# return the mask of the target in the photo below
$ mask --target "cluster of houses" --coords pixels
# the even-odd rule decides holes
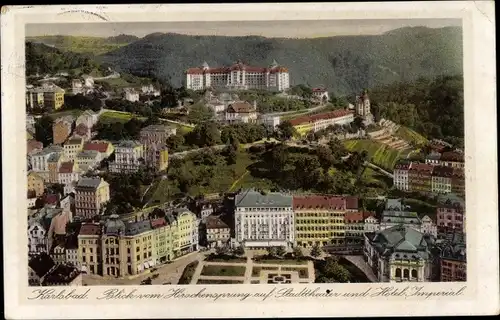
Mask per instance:
[[[425,162],[411,161],[403,161],[396,164],[394,170],[394,176],[393,180],[395,188],[403,191],[440,194],[453,192],[463,197],[465,196],[464,154],[456,151],[447,151],[442,153],[436,152],[432,152],[426,157]]]
[[[147,85],[142,86],[140,90],[139,90],[135,88],[124,88],[123,93],[123,98],[128,101],[132,102],[136,102],[139,101],[141,96],[150,97],[158,97],[161,95],[160,90],[157,89],[151,84]]]
[[[73,191],[59,199],[46,199],[44,208],[28,210],[29,227],[28,231],[30,259],[41,259],[39,255],[48,255],[54,263],[73,267],[80,272],[115,277],[131,276],[199,249],[199,246],[216,247],[243,247],[248,250],[281,247],[291,249],[297,246],[309,249],[314,246],[319,246],[329,252],[362,254],[380,281],[463,281],[465,277],[466,256],[465,251],[465,203],[455,194],[443,195],[438,204],[435,219],[415,213],[400,199],[388,199],[382,213],[367,212],[358,206],[358,197],[346,196],[278,193],[253,190],[241,190],[222,199],[203,200],[189,198],[174,205],[169,203],[142,209],[136,212],[115,214],[103,216],[99,210],[109,199],[109,185],[100,178],[81,178]],[[35,282],[44,283],[40,275]],[[75,228],[67,228],[72,224],[77,224]]]

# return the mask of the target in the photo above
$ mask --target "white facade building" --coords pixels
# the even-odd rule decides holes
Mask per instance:
[[[378,220],[373,216],[368,216],[364,221],[364,232],[372,232],[379,231],[380,229],[380,225]]]
[[[429,216],[425,215],[421,220],[421,222],[422,222],[420,231],[425,234],[429,234],[435,237],[437,237],[437,226],[432,220]]]
[[[229,67],[214,68],[210,68],[206,62],[201,67],[195,68],[191,68],[186,71],[186,84],[188,89],[197,90],[202,90],[208,88],[220,88],[240,90],[257,89],[275,91],[284,91],[290,87],[290,82],[288,69],[280,66],[275,61],[267,68],[248,66],[238,61],[238,62]]]
[[[241,102],[236,102],[228,106],[225,115],[225,120],[229,123],[255,123],[257,119],[256,102],[252,105],[250,103],[243,101],[239,101]]]
[[[62,155],[64,151],[63,147],[54,145],[47,147],[38,152],[31,155],[31,159],[32,171],[36,172],[41,175],[44,179],[48,179],[49,171],[48,164],[48,160],[53,154],[57,154]]]
[[[47,235],[47,231],[38,220],[33,219],[28,222],[28,240],[29,240],[28,244],[29,254],[38,254],[43,252],[47,253],[49,249],[48,247],[49,243]]]
[[[278,193],[272,193],[264,194],[251,190],[246,190],[235,196],[235,224],[236,240],[248,248],[262,248],[282,246],[286,248],[292,247],[295,243],[295,235],[293,205],[293,199],[291,195],[286,195]]]
[[[324,129],[330,126],[336,125],[341,125],[348,124],[354,121],[354,113],[350,111],[344,110],[336,110],[331,112],[323,114],[319,114],[317,118],[314,122],[313,130],[316,132]],[[313,118],[315,116],[310,116]]]
[[[135,102],[139,101],[139,93],[132,88],[126,88],[125,90],[124,88],[125,99],[131,102]]]
[[[274,132],[279,125],[280,123],[280,118],[279,116],[267,115],[263,114],[260,119],[261,123],[265,125],[267,129]]]
[[[115,148],[115,161],[109,164],[109,170],[112,172],[136,172],[139,168],[141,164],[141,159],[144,160],[144,146],[138,142],[134,141],[121,141]]]
[[[409,179],[408,175],[409,171],[411,168],[411,163],[399,163],[395,165],[393,177],[393,183],[395,188],[399,190],[406,191],[410,190],[409,189]]]

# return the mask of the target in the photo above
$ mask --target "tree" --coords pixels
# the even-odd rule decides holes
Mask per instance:
[[[278,256],[284,256],[286,253],[286,248],[282,246],[278,246],[280,247],[277,247],[276,254]]]
[[[293,249],[293,253],[294,257],[298,259],[303,258],[304,255],[301,247],[299,246],[295,246]]]
[[[234,253],[237,255],[244,255],[245,253],[245,251],[243,245],[240,245],[235,249]]]
[[[326,260],[325,271],[325,276],[332,278],[336,281],[342,283],[347,283],[350,279],[350,275],[349,271],[339,264],[337,260],[332,258],[327,258]]]
[[[315,258],[321,256],[322,252],[322,251],[318,243],[315,243],[311,249],[310,255]]]
[[[285,121],[281,123],[280,123],[277,128],[278,130],[278,134],[279,138],[287,140],[291,139],[296,133],[296,131],[290,121]]]
[[[227,254],[227,247],[223,245],[224,246],[217,246],[216,249],[216,254],[221,255]]]
[[[52,144],[53,140],[53,134],[52,127],[54,122],[51,117],[45,115],[35,121],[35,139],[43,143],[44,147],[48,146],[48,145]]]
[[[360,116],[356,116],[353,121],[352,124],[353,127],[358,130],[361,129],[365,129],[365,125],[363,120]]]
[[[231,145],[230,144],[227,148],[226,154],[226,160],[228,165],[232,165],[236,163],[237,159],[237,152],[235,148]]]
[[[268,247],[267,250],[267,254],[272,257],[272,256],[276,256],[277,254],[277,248],[275,247]]]
[[[175,133],[177,134],[168,137],[166,143],[169,148],[170,149],[174,151],[178,150],[185,142],[185,139],[183,135],[179,133]]]
[[[189,123],[191,123],[195,124],[195,125],[204,123],[210,120],[214,117],[214,113],[213,110],[207,107],[201,103],[197,103],[190,107],[189,113],[187,117]]]

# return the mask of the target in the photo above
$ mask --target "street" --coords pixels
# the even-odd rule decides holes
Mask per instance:
[[[158,278],[152,279],[152,285],[173,284],[177,284],[186,265],[196,260],[202,260],[207,252],[194,252],[180,258],[168,264],[158,265],[154,267],[158,269],[152,273],[151,272],[147,272],[132,279],[123,278],[105,277],[87,274],[83,275],[83,285],[93,286],[94,285],[140,285],[142,281],[154,274],[158,274]]]

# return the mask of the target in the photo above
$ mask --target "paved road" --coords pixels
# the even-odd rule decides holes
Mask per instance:
[[[161,285],[168,282],[172,284],[177,284],[186,265],[196,260],[200,261],[204,259],[205,253],[199,252],[194,252],[178,259],[169,264],[165,264],[160,266],[154,266],[158,269],[152,274],[159,274],[157,278],[152,280],[152,285]],[[152,275],[149,272],[132,279],[120,278],[104,277],[93,275],[83,275],[83,284],[91,286],[94,285],[139,285],[144,280]]]

